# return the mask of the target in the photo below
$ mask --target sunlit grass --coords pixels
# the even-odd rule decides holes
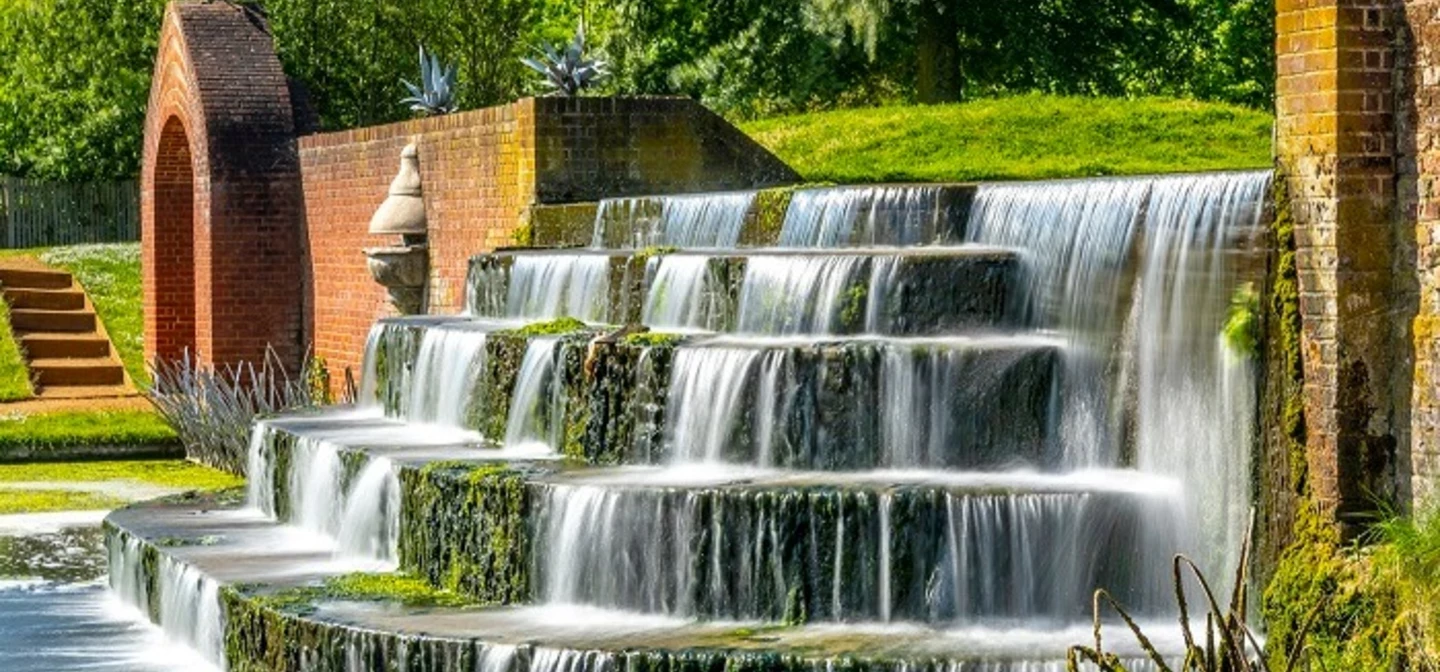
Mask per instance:
[[[28,415],[18,413],[6,414],[0,407],[0,456],[14,448],[22,447],[32,450],[39,448],[93,445],[135,446],[166,444],[178,441],[175,432],[155,412],[148,410],[108,411],[73,411]]]
[[[1265,112],[1229,105],[1170,99],[1119,99],[1028,95],[947,105],[851,109],[772,118],[742,124],[742,129],[799,171],[807,181],[858,182],[951,181],[1031,179],[1263,168],[1271,164],[1272,117]]]

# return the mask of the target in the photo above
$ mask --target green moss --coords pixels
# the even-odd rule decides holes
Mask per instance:
[[[510,604],[529,598],[529,509],[525,473],[506,464],[449,463],[402,470],[400,474],[402,489],[400,556],[401,569],[441,590],[459,594],[482,604]]]
[[[532,323],[520,328],[499,333],[526,338],[551,335],[560,335],[583,331],[588,328],[585,323],[575,318],[566,316],[554,320]]]
[[[754,239],[746,242],[758,245],[774,245],[778,243],[786,212],[797,186],[764,189],[757,193],[755,205],[755,224],[747,230],[752,231]]]
[[[1242,283],[1235,291],[1230,300],[1226,321],[1222,329],[1227,344],[1234,353],[1247,357],[1253,357],[1257,354],[1260,335],[1259,297],[1252,283]]]
[[[679,248],[675,246],[649,246],[639,250],[632,255],[631,259],[643,268],[644,264],[650,259],[658,256],[662,256],[676,252]]]
[[[652,331],[630,333],[621,339],[622,345],[629,347],[672,347],[678,344],[686,337],[682,334]]]
[[[869,289],[868,283],[862,282],[851,286],[844,292],[843,305],[840,315],[842,328],[848,330],[857,330],[861,328],[866,309]]]
[[[1277,382],[1286,393],[1283,399],[1279,422],[1280,435],[1284,438],[1289,467],[1289,481],[1293,492],[1302,496],[1307,490],[1306,428],[1303,390],[1304,376],[1301,345],[1302,328],[1299,307],[1299,291],[1294,223],[1283,176],[1276,177],[1272,191],[1275,212],[1271,227],[1276,253],[1267,317],[1278,340],[1278,359],[1275,369],[1281,380]]]
[[[530,221],[525,221],[511,231],[511,242],[518,247],[530,247],[533,243],[533,227]]]

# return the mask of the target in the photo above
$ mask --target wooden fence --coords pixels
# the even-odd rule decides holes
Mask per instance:
[[[0,242],[6,248],[22,248],[85,243],[138,241],[139,237],[139,191],[136,181],[81,183],[63,183],[41,182],[0,175],[0,224],[4,224]]]

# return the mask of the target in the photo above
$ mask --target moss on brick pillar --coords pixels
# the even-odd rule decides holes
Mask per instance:
[[[1397,500],[1402,447],[1408,442],[1408,386],[1400,382],[1409,375],[1404,353],[1408,345],[1402,239],[1396,235],[1393,47],[1395,14],[1389,3],[1366,6],[1303,0],[1277,0],[1277,162],[1289,196],[1287,210],[1293,231],[1304,389],[1307,456],[1306,477],[1321,516],[1343,522],[1354,533],[1381,500]]]

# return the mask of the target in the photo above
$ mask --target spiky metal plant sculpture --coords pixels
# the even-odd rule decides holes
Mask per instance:
[[[567,46],[560,48],[547,42],[536,48],[539,58],[521,58],[522,62],[545,77],[544,84],[552,89],[551,95],[568,96],[578,96],[582,90],[595,86],[608,75],[608,64],[602,60],[585,58],[586,49],[584,24],[580,23],[573,41]]]
[[[409,105],[411,110],[429,116],[445,114],[456,111],[455,97],[457,70],[455,65],[444,66],[435,54],[428,54],[422,44],[419,53],[421,75],[419,86],[407,80],[401,80],[411,95],[400,102]]]

